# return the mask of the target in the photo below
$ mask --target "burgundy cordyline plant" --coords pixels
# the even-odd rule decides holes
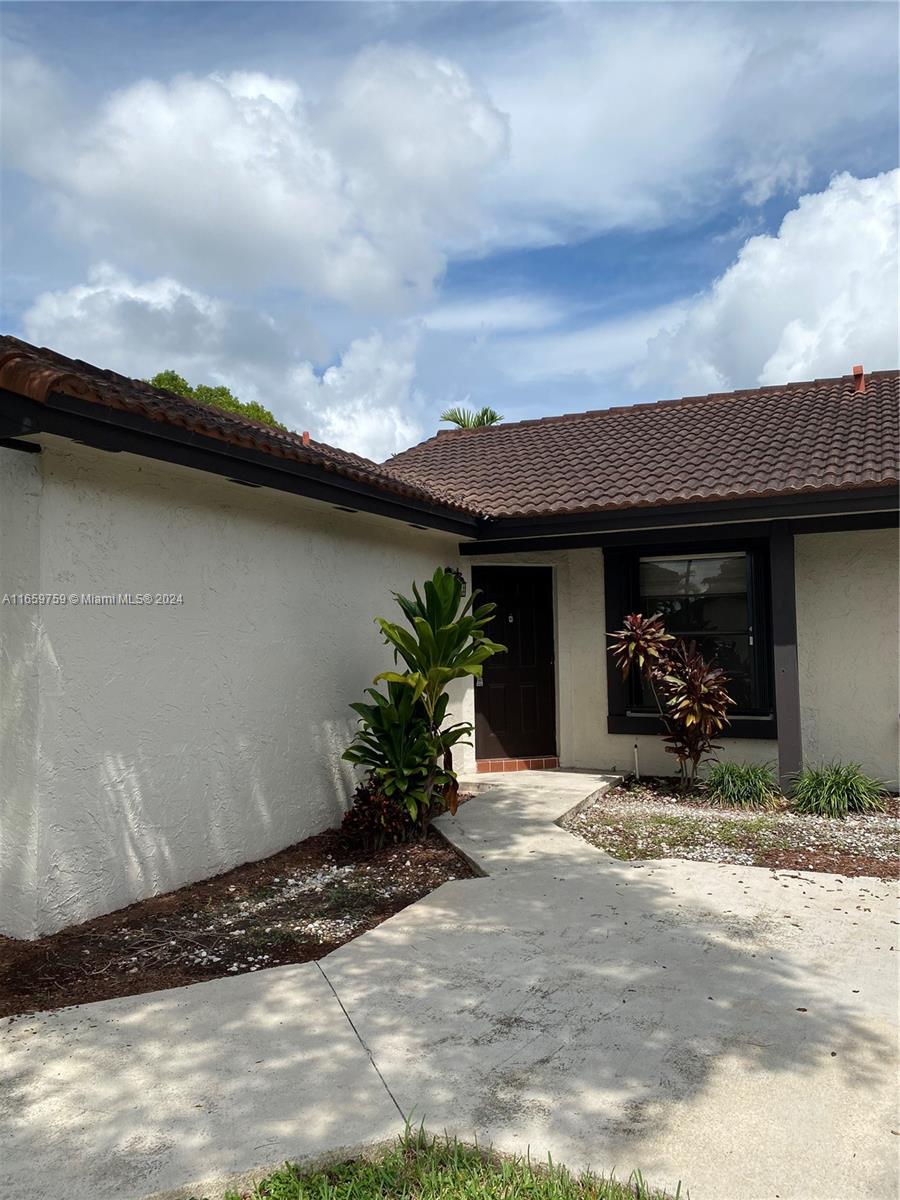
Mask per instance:
[[[726,689],[727,677],[722,670],[704,659],[693,641],[686,643],[667,632],[661,615],[630,614],[625,618],[624,628],[610,635],[610,652],[625,681],[635,666],[649,686],[666,729],[666,750],[677,758],[682,791],[687,791],[695,783],[698,765],[703,757],[719,747],[714,744],[714,739],[728,723],[727,711],[736,703]]]

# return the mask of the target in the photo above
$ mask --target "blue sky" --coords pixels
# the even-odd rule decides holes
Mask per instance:
[[[873,369],[897,364],[897,9],[893,4],[671,4],[35,3],[3,5],[3,313],[6,330],[132,375],[172,366],[196,381],[224,382],[315,436],[380,458],[433,432],[447,404],[492,404],[510,419],[845,372],[858,360]]]

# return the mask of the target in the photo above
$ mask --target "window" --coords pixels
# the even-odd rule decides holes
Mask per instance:
[[[774,736],[767,552],[761,545],[731,545],[726,548],[692,550],[681,547],[642,547],[627,551],[606,551],[607,630],[618,629],[627,612],[661,613],[670,633],[687,641],[694,640],[703,656],[716,662],[729,675],[730,691],[736,701],[730,729],[732,736]],[[656,707],[651,694],[635,672],[625,685],[613,670],[609,670],[610,732],[636,732],[647,728],[647,720],[656,719]]]
[[[740,711],[748,711],[755,707],[755,676],[752,652],[754,641],[750,610],[750,559],[743,551],[724,555],[707,554],[687,558],[661,557],[642,557],[639,561],[639,612],[662,614],[669,632],[686,640],[694,640],[707,661],[714,660],[729,674],[731,693]],[[653,698],[641,693],[641,707],[651,707]]]

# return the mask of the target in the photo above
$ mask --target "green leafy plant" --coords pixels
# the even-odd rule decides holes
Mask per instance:
[[[713,804],[740,808],[759,809],[769,809],[775,806],[779,795],[772,764],[754,764],[727,762],[713,762],[707,772],[705,782],[707,799]]]
[[[257,422],[283,430],[288,428],[280,423],[268,409],[256,401],[242,401],[223,385],[215,386],[202,384],[192,385],[175,371],[171,370],[160,371],[148,381],[151,385],[224,411],[231,412]]]
[[[698,650],[695,642],[685,642],[668,633],[660,614],[645,618],[642,614],[631,614],[625,617],[624,628],[609,635],[611,641],[610,652],[624,679],[628,678],[633,667],[637,667],[649,687],[666,730],[666,751],[674,755],[678,763],[682,790],[688,790],[695,783],[698,766],[702,758],[718,748],[713,740],[728,723],[727,711],[735,702],[726,690],[727,677],[721,669],[707,662]]]
[[[859,764],[833,762],[816,767],[805,767],[794,779],[791,794],[795,810],[800,813],[842,819],[849,813],[871,813],[881,811],[885,808],[884,788],[880,782],[865,774]]]
[[[502,415],[489,406],[485,406],[478,410],[472,410],[461,407],[450,407],[441,414],[440,420],[454,424],[461,428],[474,428],[491,426],[503,420]]]
[[[365,689],[373,703],[359,702],[350,705],[360,718],[360,728],[342,757],[367,769],[379,793],[404,809],[413,822],[418,822],[429,806],[429,767],[433,754],[433,740],[424,709],[411,688],[395,680],[389,681],[386,695],[375,688]],[[470,726],[458,725],[442,731],[448,747],[468,733]]]
[[[490,641],[484,631],[494,612],[494,604],[475,606],[476,593],[463,605],[463,581],[456,573],[439,569],[420,591],[414,583],[412,600],[396,592],[394,596],[410,627],[376,617],[386,643],[393,648],[395,663],[402,661],[407,670],[381,672],[373,683],[386,682],[387,695],[374,688],[366,689],[373,702],[350,705],[360,717],[360,729],[342,757],[371,771],[381,791],[389,800],[404,804],[411,818],[425,828],[437,796],[455,813],[458,788],[452,765],[452,747],[472,732],[471,724],[458,723],[444,727],[449,700],[446,688],[453,679],[481,675],[484,661],[506,648]]]
[[[390,844],[400,843],[410,840],[418,830],[417,822],[412,818],[406,805],[388,798],[378,785],[374,775],[371,771],[366,780],[360,783],[354,793],[352,806],[344,815],[341,827],[342,840],[349,849],[376,850]]]

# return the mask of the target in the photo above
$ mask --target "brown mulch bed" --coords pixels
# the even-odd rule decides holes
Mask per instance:
[[[885,812],[868,815],[853,814],[842,820],[792,813],[787,800],[772,810],[751,810],[709,805],[701,791],[689,796],[679,795],[670,779],[649,778],[608,789],[591,805],[565,820],[565,828],[615,857],[630,860],[673,858],[762,866],[780,870],[818,871],[849,876],[870,876],[897,880],[900,845],[900,804],[897,797],[885,796]]]
[[[21,941],[0,936],[0,1017],[166,989],[280,965],[313,961],[378,924],[449,880],[473,877],[473,871],[438,833],[430,831],[427,839],[367,852],[348,852],[336,830],[313,836],[272,856],[33,941]]]

